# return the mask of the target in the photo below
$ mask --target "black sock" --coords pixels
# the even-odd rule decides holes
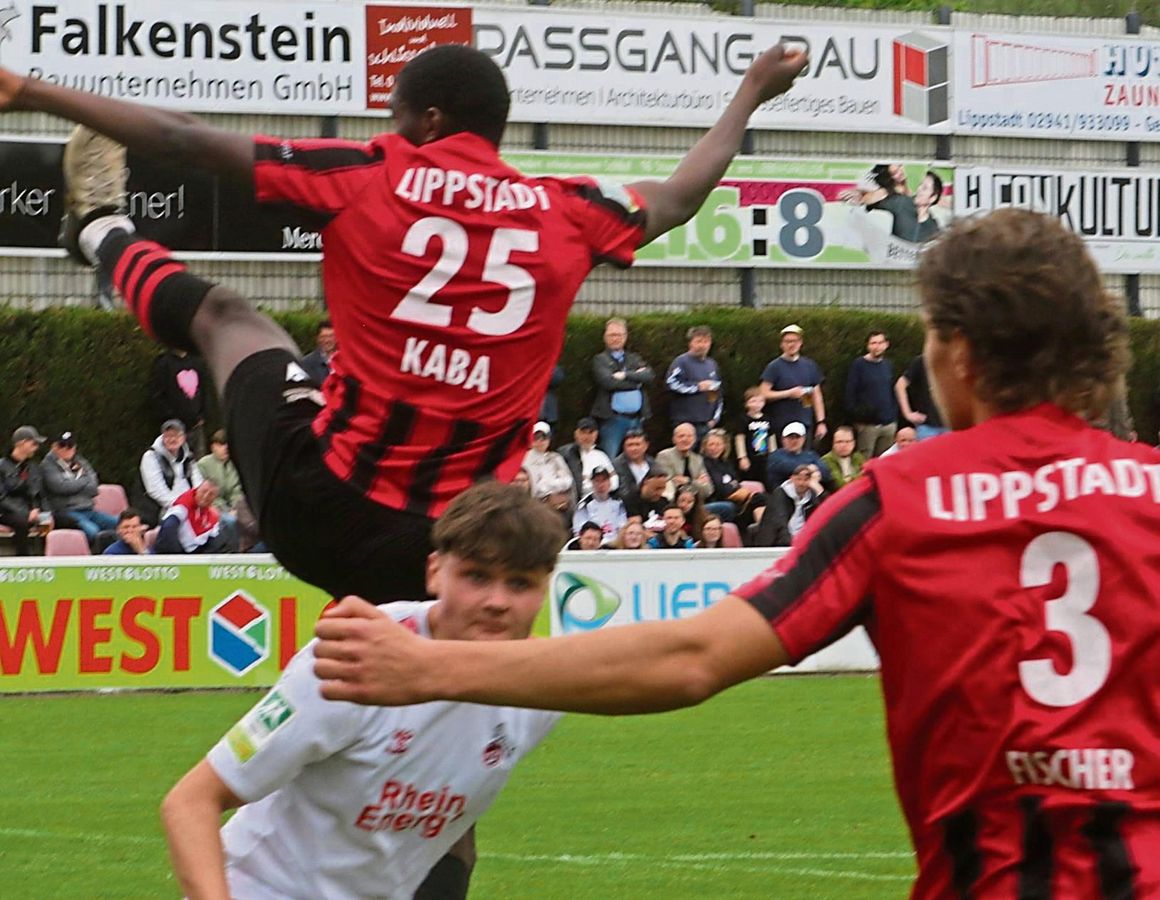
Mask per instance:
[[[191,322],[212,284],[188,273],[183,265],[172,258],[169,250],[154,242],[141,239],[134,234],[118,229],[110,232],[101,243],[97,253],[102,270],[107,272],[146,333],[155,339],[175,348],[198,352],[190,333]]]

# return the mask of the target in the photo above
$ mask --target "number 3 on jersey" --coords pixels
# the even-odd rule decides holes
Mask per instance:
[[[392,317],[413,323],[445,328],[451,325],[453,307],[433,300],[434,296],[460,271],[468,255],[468,233],[458,222],[442,217],[426,217],[415,222],[404,236],[401,249],[405,254],[420,258],[425,256],[431,240],[438,237],[442,247],[439,258],[423,278],[413,286],[392,313]],[[482,275],[482,281],[501,285],[509,290],[507,303],[495,313],[474,306],[467,320],[467,328],[480,334],[498,336],[510,334],[522,326],[530,314],[535,297],[535,281],[527,270],[508,261],[512,252],[536,252],[538,248],[538,233],[529,230],[498,228],[492,234]]]
[[[1048,532],[1033,539],[1023,553],[1019,580],[1023,588],[1042,587],[1050,583],[1055,565],[1062,564],[1066,570],[1067,582],[1063,595],[1045,603],[1046,629],[1065,634],[1070,643],[1073,663],[1070,672],[1060,675],[1051,659],[1044,658],[1020,661],[1018,671],[1022,687],[1032,699],[1047,706],[1064,707],[1076,704],[1093,696],[1105,683],[1111,669],[1111,641],[1109,633],[1101,621],[1087,612],[1096,604],[1100,583],[1099,561],[1094,548],[1082,538],[1066,532]]]

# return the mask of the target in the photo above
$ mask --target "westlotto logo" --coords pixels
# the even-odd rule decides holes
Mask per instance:
[[[561,626],[565,633],[598,629],[608,622],[621,606],[621,599],[618,593],[596,579],[569,572],[560,572],[555,578],[553,592]]]
[[[209,654],[211,659],[227,671],[238,676],[244,675],[268,657],[270,648],[270,616],[267,610],[245,592],[239,590],[213,608],[209,618]]]
[[[893,111],[896,115],[924,125],[932,125],[947,121],[949,114],[949,50],[946,40],[915,31],[901,36],[893,40]]]

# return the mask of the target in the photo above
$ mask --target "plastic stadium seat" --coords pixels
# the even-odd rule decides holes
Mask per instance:
[[[766,488],[763,482],[756,480],[742,480],[739,485],[753,493],[766,493]]]
[[[739,530],[736,524],[732,523],[722,523],[722,537],[721,546],[724,548],[738,548],[743,546],[743,544]]]
[[[94,510],[106,513],[115,517],[128,507],[128,499],[124,488],[118,484],[99,484],[98,493],[94,501]]]
[[[160,529],[159,527],[155,527],[145,532],[145,544],[147,551],[152,551],[155,545]]]
[[[54,529],[45,537],[45,556],[53,557],[58,556],[90,556],[90,547],[85,533],[78,529]]]

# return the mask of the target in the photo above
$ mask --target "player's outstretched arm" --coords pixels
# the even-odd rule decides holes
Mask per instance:
[[[112,138],[135,152],[245,180],[251,178],[253,162],[253,143],[250,137],[214,127],[191,115],[96,95],[22,76],[8,69],[0,68],[0,110],[30,110],[48,113],[89,127]]]
[[[779,43],[753,62],[743,78],[737,92],[717,122],[688,152],[674,173],[664,182],[639,182],[630,186],[646,201],[648,213],[646,231],[641,243],[646,244],[688,220],[694,215],[724,174],[727,167],[739,150],[751,115],[763,103],[787,91],[809,60],[803,52],[791,50]]]
[[[229,900],[230,895],[225,872],[225,856],[220,837],[221,819],[224,812],[242,805],[242,801],[231,792],[204,758],[181,779],[165,798],[160,809],[174,872],[188,900]]]
[[[730,596],[689,620],[615,627],[581,635],[542,640],[465,642],[421,639],[359,598],[347,597],[317,622],[314,669],[327,699],[384,705],[403,705],[440,699],[513,706],[608,714],[654,712],[694,705],[722,690],[785,663],[786,655],[771,627],[749,603]]]

